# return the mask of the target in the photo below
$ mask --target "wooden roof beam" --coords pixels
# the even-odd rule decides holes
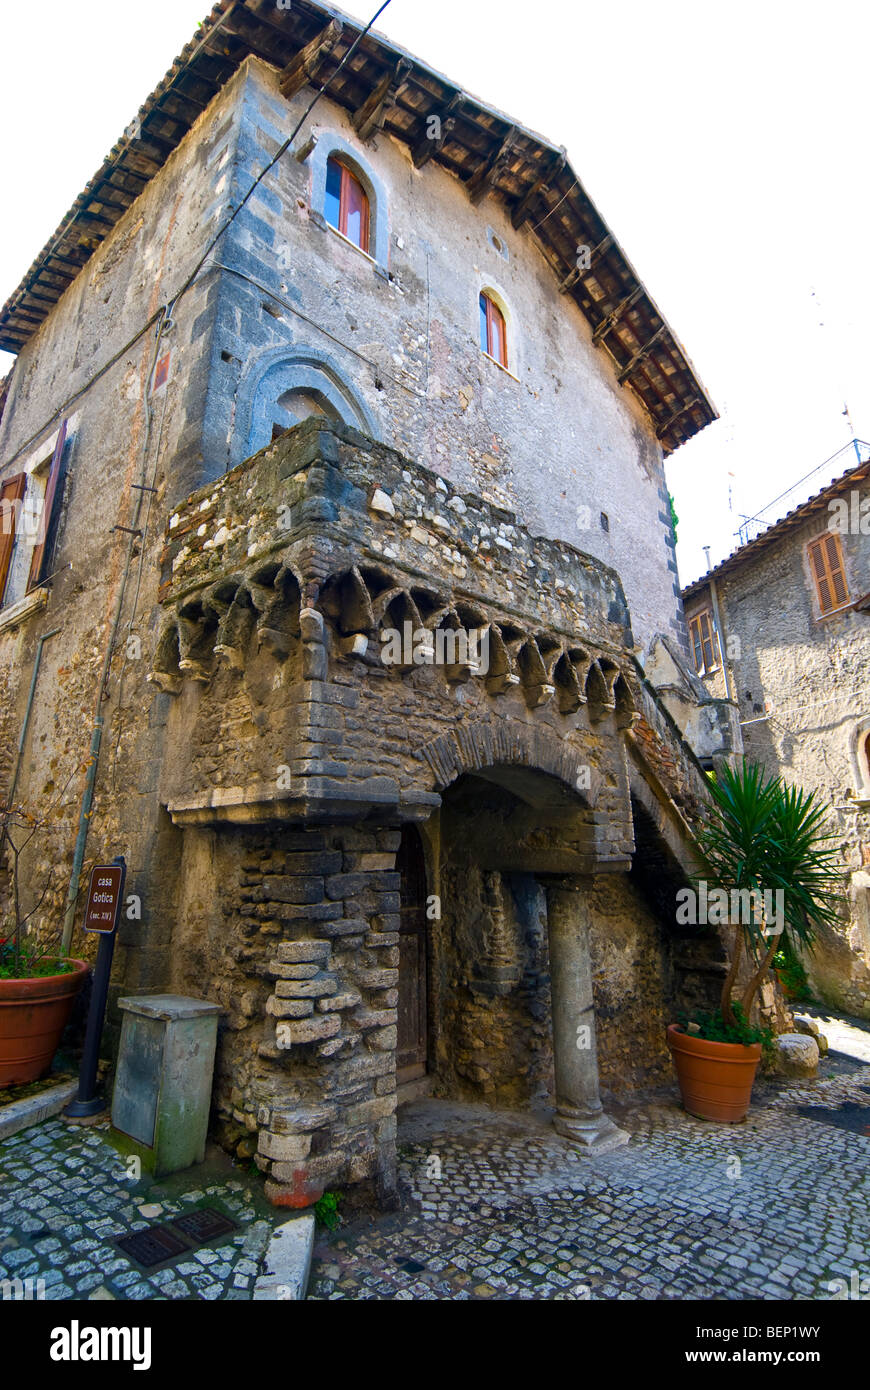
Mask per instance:
[[[661,425],[657,426],[656,431],[657,438],[661,440],[673,427],[680,418],[701,403],[700,399],[696,394],[686,403],[681,403]]]
[[[412,160],[417,169],[424,167],[432,157],[439,153],[448,136],[456,126],[456,119],[465,97],[461,92],[456,92],[448,103],[439,111],[432,112],[425,117],[426,129],[422,137],[412,149]]]
[[[407,77],[413,67],[407,59],[400,59],[392,70],[386,72],[352,118],[352,122],[357,133],[363,142],[369,141],[382,124],[387,111],[393,105],[400,94],[408,86]]]
[[[666,332],[665,326],[661,325],[657,331],[635,352],[628,362],[621,370],[618,375],[619,385],[623,385],[628,378],[639,364],[660,340]]]
[[[578,247],[578,263],[561,282],[559,286],[559,292],[563,294],[572,289],[579,280],[593,272],[596,260],[607,251],[613,242],[613,235],[608,233],[589,254],[589,265],[581,267],[579,263],[581,250],[585,250],[585,247]]]
[[[642,297],[644,290],[642,285],[639,285],[628,295],[608,314],[602,320],[593,331],[593,342],[598,342],[615,327],[620,318]]]
[[[279,77],[279,86],[282,96],[289,100],[306,85],[314,82],[319,68],[335,47],[342,35],[343,27],[341,21],[333,19],[297,55],[282,71]]]
[[[550,168],[532,183],[522,198],[516,205],[511,217],[512,224],[515,229],[519,229],[530,213],[532,205],[545,188],[561,173],[567,161],[567,152],[565,147],[560,147],[558,154],[554,157]]]
[[[493,186],[501,168],[511,151],[517,135],[517,128],[514,124],[508,131],[495,154],[485,161],[466,183],[472,203],[476,205]]]

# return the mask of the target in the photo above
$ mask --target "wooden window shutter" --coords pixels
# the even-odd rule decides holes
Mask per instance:
[[[0,483],[0,604],[6,585],[13,552],[21,501],[24,495],[26,484],[26,474],[22,472],[11,477]]]
[[[67,433],[67,421],[63,420],[59,431],[50,467],[36,541],[33,551],[27,587],[28,593],[44,578],[43,571],[56,519],[55,512],[59,507],[62,494],[63,468],[63,459]]]
[[[692,642],[692,650],[695,668],[699,675],[703,670],[703,648],[701,640],[700,625],[697,618],[693,618],[690,623],[690,631]]]
[[[810,543],[808,550],[821,613],[825,614],[845,604],[848,598],[848,588],[839,536],[831,532]]]
[[[707,674],[719,668],[718,652],[718,643],[709,610],[704,610],[691,619],[690,628],[693,655],[696,671],[700,674]]]

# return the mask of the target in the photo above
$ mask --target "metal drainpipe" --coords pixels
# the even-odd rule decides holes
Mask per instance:
[[[32,710],[44,643],[59,633],[61,629],[55,629],[39,637],[36,651],[27,703],[21,731],[19,736],[15,769],[8,797],[8,802],[11,807],[17,785],[26,737]]]
[[[167,308],[163,305],[144,391],[144,414],[145,422],[142,463],[139,483],[134,485],[138,493],[133,515],[133,527],[124,529],[131,532],[111,629],[107,640],[97,692],[86,782],[80,807],[79,823],[69,884],[62,936],[61,955],[68,955],[75,923],[75,913],[79,892],[79,879],[85,853],[104,723],[102,704],[107,695],[107,688],[115,646],[122,618],[128,580],[136,541],[139,536],[144,551],[145,537],[137,530],[143,502],[151,424],[150,391],[163,334],[170,322]]]
[[[711,578],[709,582],[711,601],[719,645],[723,671],[728,699],[737,704],[737,699],[727,659],[727,641],[721,618],[716,581]]]
[[[85,787],[80,808],[80,818],[69,885],[62,937],[61,954],[65,956],[69,954],[74,925],[79,879],[85,852],[90,815],[93,798],[104,720],[102,715],[98,712],[95,716],[89,753],[89,762]],[[101,699],[105,681],[101,681],[99,698]]]

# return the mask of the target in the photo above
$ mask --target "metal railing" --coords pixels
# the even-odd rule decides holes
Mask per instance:
[[[775,498],[755,515],[750,517],[744,516],[742,524],[735,533],[741,546],[756,538],[801,503],[807,501],[812,494],[812,490],[806,490],[805,485],[824,470],[830,470],[830,478],[814,490],[820,490],[850,468],[870,461],[870,442],[853,439]],[[772,517],[768,514],[777,506],[777,515]],[[854,456],[854,462],[850,462],[846,455]],[[787,505],[783,505],[789,497],[792,501]],[[842,460],[838,467],[833,467],[838,460]]]

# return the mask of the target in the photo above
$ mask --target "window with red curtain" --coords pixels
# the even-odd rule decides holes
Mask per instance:
[[[507,350],[507,339],[505,319],[499,306],[483,291],[480,295],[480,341],[481,349],[506,369],[508,365]]]
[[[327,163],[326,195],[324,212],[327,222],[363,251],[369,253],[370,229],[370,211],[369,200],[360,182],[345,165],[335,158],[330,158]]]

